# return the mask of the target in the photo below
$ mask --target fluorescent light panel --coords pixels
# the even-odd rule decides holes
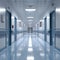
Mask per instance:
[[[25,11],[32,12],[32,11],[36,11],[36,9],[25,9]]]
[[[0,8],[0,12],[5,12],[7,10],[4,8]]]

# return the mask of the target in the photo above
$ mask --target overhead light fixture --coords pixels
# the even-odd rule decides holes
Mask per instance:
[[[4,8],[0,8],[0,12],[5,12],[7,10]]]
[[[60,8],[56,8],[56,12],[60,12]]]
[[[36,9],[25,9],[25,11],[32,12],[32,11],[36,11]]]
[[[26,17],[29,18],[35,18],[33,17]]]

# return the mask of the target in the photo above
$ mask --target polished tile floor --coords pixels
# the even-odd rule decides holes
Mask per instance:
[[[37,36],[39,35],[33,34],[26,34],[22,37],[21,37],[9,47],[5,49],[5,50],[0,53],[0,60],[60,60],[60,55],[59,51],[56,50],[56,49],[49,45],[50,44],[46,42],[39,37]]]

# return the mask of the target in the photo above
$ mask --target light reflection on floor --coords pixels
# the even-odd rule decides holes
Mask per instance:
[[[15,42],[17,43],[12,44],[12,46],[7,49],[0,54],[0,60],[10,60],[10,59],[11,58],[11,60],[45,60],[50,60],[49,55],[50,57],[50,49],[48,48],[50,48],[48,44],[49,43],[47,43],[42,40],[36,35],[32,34],[31,36],[31,34],[29,35],[27,34],[22,37],[24,38],[20,38],[20,39]],[[58,54],[56,54],[56,59],[53,60],[60,60],[60,55]],[[45,42],[47,46],[44,45]],[[9,58],[7,57],[11,57]],[[47,48],[46,49],[46,47],[47,47]],[[46,50],[46,51],[45,52],[45,50]],[[56,52],[55,51],[55,53],[56,53]],[[46,59],[45,58],[46,56]]]

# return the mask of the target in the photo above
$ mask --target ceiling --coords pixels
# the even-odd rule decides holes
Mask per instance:
[[[42,18],[47,11],[50,7],[51,3],[51,0],[11,0],[12,5],[17,13],[20,20],[21,20],[28,26],[34,26],[38,21],[39,23],[40,18],[41,20]],[[30,9],[36,9],[36,11],[32,12],[28,12],[24,10],[29,8]],[[26,18],[28,17],[35,17],[33,18]],[[31,20],[33,21],[28,21]]]

